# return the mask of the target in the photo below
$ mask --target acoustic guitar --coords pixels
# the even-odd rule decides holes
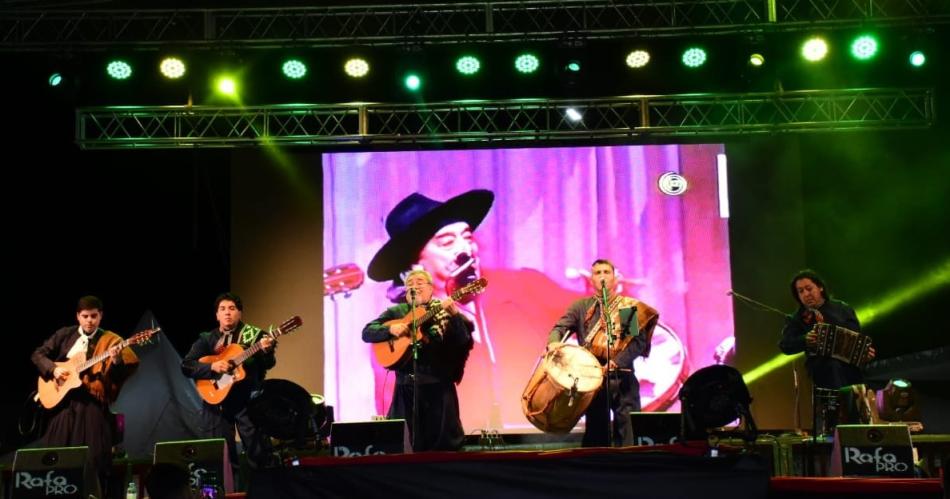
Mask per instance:
[[[44,408],[50,409],[56,406],[65,396],[71,390],[82,384],[80,374],[86,370],[109,358],[114,354],[129,346],[147,342],[155,334],[159,332],[161,328],[144,330],[115,345],[98,355],[87,360],[84,351],[63,362],[55,362],[55,366],[66,370],[67,374],[64,378],[55,378],[47,380],[42,377],[38,378],[36,400],[40,402]]]
[[[341,294],[346,298],[350,297],[352,291],[356,290],[364,283],[365,275],[363,271],[355,264],[351,263],[347,263],[325,269],[323,274],[324,282],[324,296],[335,299],[336,295]]]
[[[372,344],[374,354],[379,364],[386,368],[395,368],[408,358],[408,353],[411,348],[412,341],[408,331],[397,337],[390,336],[388,340]],[[441,310],[441,306],[433,306],[427,311],[424,306],[418,306],[403,317],[385,322],[384,326],[388,327],[395,324],[405,324],[411,329],[414,316],[417,327],[415,335],[417,341],[425,341],[421,327],[437,313]],[[453,292],[450,297],[453,301],[457,302],[466,296],[481,293],[487,285],[487,279],[481,278]]]
[[[196,380],[196,387],[201,398],[210,404],[215,405],[221,403],[227,396],[232,386],[244,379],[246,374],[242,365],[244,361],[256,354],[262,349],[261,341],[257,341],[254,345],[245,350],[239,343],[232,343],[218,354],[201,357],[198,362],[210,364],[221,360],[228,361],[232,367],[230,371],[225,373],[220,373],[218,379],[202,379]],[[290,333],[302,325],[302,320],[299,316],[295,316],[282,323],[277,329],[267,333],[275,339],[282,335]]]

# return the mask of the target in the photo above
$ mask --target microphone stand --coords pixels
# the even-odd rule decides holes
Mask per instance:
[[[412,373],[413,385],[413,410],[411,423],[412,429],[412,441],[413,453],[418,449],[419,438],[419,428],[418,424],[419,418],[419,379],[417,373],[418,361],[420,346],[417,336],[417,319],[415,311],[416,309],[416,292],[413,288],[409,290],[412,321],[412,326],[410,332],[410,336],[412,341],[413,361]]]
[[[601,310],[606,329],[606,348],[607,366],[605,379],[606,387],[606,402],[608,425],[608,447],[614,447],[614,421],[612,415],[612,396],[610,386],[610,378],[611,372],[610,368],[611,356],[611,347],[613,343],[613,328],[612,319],[608,307],[608,295],[605,280],[601,279]]]
[[[794,395],[794,410],[793,419],[795,427],[795,434],[802,435],[801,420],[800,387],[799,378],[797,367],[797,362],[793,362],[792,367]],[[760,302],[736,292],[730,289],[726,294],[733,297],[746,304],[760,310],[774,313],[780,315],[786,320],[790,317],[780,310],[776,308]],[[815,419],[815,412],[813,409],[813,422]]]

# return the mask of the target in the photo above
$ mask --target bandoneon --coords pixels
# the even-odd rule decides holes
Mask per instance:
[[[870,337],[843,327],[825,323],[819,323],[814,326],[814,331],[817,335],[815,347],[808,352],[812,355],[817,356],[831,357],[852,365],[863,368],[869,360],[867,353],[872,342]]]

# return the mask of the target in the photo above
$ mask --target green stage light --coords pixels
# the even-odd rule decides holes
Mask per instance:
[[[763,55],[758,53],[753,53],[750,57],[749,64],[754,67],[760,67],[764,65],[765,59]]]
[[[641,68],[645,66],[649,63],[650,59],[650,54],[645,50],[634,50],[627,55],[626,59],[626,63],[629,67],[634,69]]]
[[[683,52],[682,61],[684,65],[690,68],[697,68],[703,65],[707,58],[706,52],[702,48],[696,47],[692,47]]]
[[[922,67],[926,62],[926,57],[924,53],[920,51],[915,51],[910,54],[909,60],[910,64],[914,67]]]
[[[48,83],[50,87],[56,87],[60,85],[63,81],[63,77],[59,72],[55,72],[50,75],[48,79]]]
[[[878,53],[878,42],[875,37],[868,35],[862,35],[856,38],[855,38],[851,45],[851,55],[858,60],[863,61],[872,59]]]
[[[814,37],[805,41],[802,47],[802,56],[807,60],[811,62],[816,62],[825,58],[828,52],[828,46],[826,41],[819,37]]]
[[[182,77],[186,71],[186,67],[183,61],[176,57],[167,57],[160,62],[160,70],[161,74],[170,79],[177,79]]]
[[[581,70],[581,66],[580,62],[575,60],[570,60],[565,66],[565,70],[566,70],[570,72],[578,72]]]
[[[421,78],[417,74],[411,73],[405,77],[404,82],[405,87],[409,90],[414,92],[420,90],[422,83]]]
[[[299,79],[304,77],[307,72],[307,68],[305,64],[299,60],[295,59],[289,59],[284,62],[282,66],[282,71],[285,76],[291,79]]]
[[[237,94],[237,90],[238,88],[236,80],[230,76],[221,76],[216,80],[215,84],[215,88],[218,93],[228,96],[233,96]]]
[[[132,68],[127,62],[120,60],[113,60],[108,63],[106,69],[108,75],[113,79],[122,80],[128,79],[132,73]]]
[[[347,75],[356,78],[361,78],[367,75],[370,68],[368,62],[361,58],[351,58],[345,62],[344,69]]]
[[[539,60],[534,54],[526,53],[518,56],[515,61],[515,67],[518,72],[525,74],[529,74],[535,72],[539,66]]]
[[[470,55],[466,55],[457,59],[455,66],[458,72],[464,75],[472,75],[478,72],[480,68],[480,62],[478,58]]]

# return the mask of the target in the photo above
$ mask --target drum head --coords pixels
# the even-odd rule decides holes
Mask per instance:
[[[603,373],[600,363],[593,354],[582,347],[568,344],[561,344],[547,354],[544,361],[546,374],[559,385],[568,389],[574,386],[576,381],[577,391],[584,393],[599,389],[602,383]]]

